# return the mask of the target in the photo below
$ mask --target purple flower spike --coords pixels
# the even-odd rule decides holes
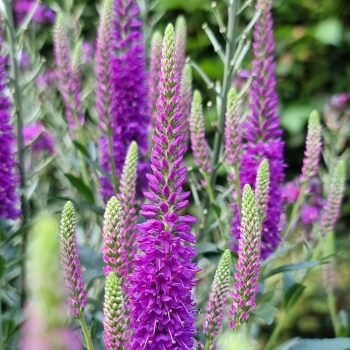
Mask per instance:
[[[79,79],[78,61],[79,53],[78,49],[75,51],[73,63],[74,67],[72,67],[70,47],[66,30],[65,17],[64,13],[58,13],[54,31],[54,45],[55,59],[57,67],[57,75],[59,82],[59,89],[65,104],[65,109],[68,125],[70,129],[77,129],[76,123],[84,124],[84,120],[80,96],[80,86],[81,82]]]
[[[225,146],[226,162],[228,166],[232,168],[238,165],[240,159],[240,155],[241,149],[240,148],[242,140],[242,133],[240,129],[240,121],[238,107],[238,103],[236,91],[234,88],[231,88],[228,93],[228,97],[226,117],[225,136]]]
[[[203,332],[206,337],[210,341],[214,340],[214,339],[219,332],[222,324],[223,315],[225,310],[228,291],[230,287],[231,263],[231,252],[227,249],[223,254],[215,274],[211,292],[209,298],[209,302],[206,308],[205,319],[203,325]]]
[[[310,116],[308,126],[308,130],[306,142],[305,158],[304,158],[302,170],[301,181],[303,183],[308,183],[312,177],[318,173],[321,152],[322,150],[322,144],[321,140],[322,138],[320,121],[317,112],[313,111]]]
[[[54,143],[55,143],[54,139],[51,133],[45,130],[44,126],[39,122],[31,124],[24,127],[22,131],[24,144],[26,146],[30,146],[34,153],[47,152],[51,155],[55,153]]]
[[[147,98],[146,76],[144,68],[144,57],[142,33],[142,24],[138,18],[139,11],[136,0],[114,0],[113,16],[111,38],[111,50],[112,48],[110,71],[112,85],[110,95],[111,107],[111,119],[110,123],[111,137],[111,146],[113,153],[115,172],[116,178],[120,177],[130,143],[135,140],[139,148],[140,161],[138,167],[138,174],[139,186],[141,190],[146,189],[146,181],[145,174],[148,170],[148,165],[144,159],[148,149],[148,136],[149,112]],[[110,155],[107,136],[103,136],[100,142],[100,165],[111,175],[110,162]],[[101,177],[101,193],[106,201],[115,194],[112,184],[107,177]]]
[[[232,293],[233,303],[229,311],[230,323],[230,329],[238,329],[249,317],[251,312],[255,307],[255,298],[258,288],[257,282],[259,277],[260,259],[261,233],[259,230],[259,217],[256,203],[252,189],[249,185],[245,185],[242,198],[242,206],[241,235],[239,242],[238,261],[235,268],[234,279],[235,279],[234,288]]]
[[[112,14],[113,10],[113,0],[105,0],[101,13],[100,22],[98,29],[98,34],[96,48],[96,62],[95,66],[96,84],[96,104],[98,116],[100,120],[102,130],[106,132],[110,121],[111,89],[110,69],[111,47],[110,41],[111,39]]]
[[[201,171],[208,173],[212,170],[210,159],[210,151],[206,142],[205,135],[204,117],[203,112],[202,103],[202,99],[201,94],[196,89],[194,92],[191,111],[190,127],[191,137],[191,144],[195,163]]]
[[[131,327],[134,332],[131,343],[133,350],[164,349],[192,349],[194,343],[193,338],[196,329],[194,325],[195,319],[194,302],[190,291],[195,285],[194,275],[199,270],[191,260],[196,254],[194,249],[189,245],[195,243],[195,237],[189,232],[191,223],[195,222],[195,218],[188,216],[180,216],[179,211],[188,205],[187,199],[190,193],[182,192],[182,186],[185,181],[186,168],[182,166],[184,149],[180,147],[182,126],[181,99],[178,94],[179,88],[178,70],[176,65],[175,42],[174,28],[169,24],[165,32],[162,53],[162,64],[157,107],[157,118],[151,158],[153,174],[148,174],[150,193],[144,195],[151,200],[151,204],[144,204],[140,213],[148,220],[138,226],[140,237],[138,241],[142,254],[135,257],[134,262],[134,269],[131,276],[132,286],[130,293],[131,302],[133,307],[131,314]]]
[[[15,158],[15,152],[14,148],[15,144],[15,138],[13,134],[13,129],[10,123],[10,114],[9,110],[10,106],[6,91],[6,81],[7,75],[5,69],[5,58],[0,55],[0,165],[0,218],[15,219],[19,217],[21,212],[18,208],[19,201],[16,192],[19,182],[19,176],[17,172],[17,166]],[[0,51],[1,53],[3,43],[2,30],[0,20]]]
[[[262,11],[260,16],[254,28],[254,41],[253,46],[254,56],[252,73],[255,77],[249,90],[250,100],[250,112],[243,126],[243,152],[240,164],[239,178],[242,191],[244,184],[248,184],[254,188],[256,181],[256,176],[259,165],[263,159],[267,159],[270,167],[270,172],[273,176],[270,182],[266,216],[262,224],[262,249],[261,256],[264,260],[274,251],[280,240],[279,226],[281,213],[281,191],[280,187],[284,178],[283,142],[281,138],[282,132],[279,125],[279,117],[276,112],[277,104],[277,96],[275,91],[274,60],[273,25],[271,12],[272,0],[257,0],[257,9]],[[233,235],[237,241],[239,237],[239,216],[235,215],[232,225]],[[236,214],[238,209],[236,205]]]
[[[68,297],[69,304],[74,315],[78,316],[83,313],[86,305],[86,296],[85,287],[82,278],[82,272],[80,268],[80,264],[77,241],[76,234],[76,221],[73,203],[69,201],[65,206],[62,213],[60,239],[60,246],[61,264]]]
[[[150,51],[150,61],[149,84],[149,96],[150,106],[152,113],[152,125],[154,125],[155,121],[156,105],[158,97],[158,93],[159,77],[161,66],[162,44],[163,38],[160,32],[156,31],[152,37]]]
[[[321,218],[321,232],[325,235],[329,231],[334,230],[335,225],[340,215],[340,210],[343,196],[345,188],[345,165],[343,161],[339,161],[335,168],[333,177],[332,182],[330,187],[324,212]]]

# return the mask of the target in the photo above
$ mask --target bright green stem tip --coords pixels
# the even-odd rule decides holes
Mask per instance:
[[[221,279],[224,278],[228,270],[229,271],[230,271],[231,259],[231,253],[229,249],[226,249],[223,254],[221,258],[217,269],[216,276],[217,276]],[[226,273],[225,274],[225,275],[222,274]]]
[[[179,16],[178,16],[176,21],[175,28],[176,34],[177,32],[180,36],[182,33],[186,33],[187,29],[185,17],[181,15]]]
[[[82,42],[80,41],[78,42],[77,42],[74,48],[72,59],[72,62],[73,72],[79,72],[82,64]]]
[[[320,125],[320,121],[318,113],[315,109],[314,111],[312,111],[309,118],[308,127],[311,130],[316,130]]]
[[[187,62],[184,66],[182,74],[182,82],[184,85],[188,85],[192,83],[192,69],[190,64],[188,63]]]
[[[163,36],[162,36],[161,32],[157,31],[155,31],[152,37],[151,42],[151,46],[158,46],[158,44],[161,44],[163,40]]]
[[[229,106],[233,105],[237,103],[237,93],[235,88],[231,87],[228,93],[228,97],[227,98],[228,102],[228,106]]]
[[[337,185],[341,185],[344,183],[345,179],[345,165],[344,161],[340,160],[337,164],[334,171],[334,183]]]

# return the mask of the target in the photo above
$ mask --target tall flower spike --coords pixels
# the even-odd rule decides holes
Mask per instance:
[[[335,225],[339,217],[342,200],[345,188],[345,165],[344,161],[339,161],[336,166],[334,172],[330,188],[328,194],[327,200],[321,220],[321,232],[325,235],[329,231],[334,230]]]
[[[111,174],[111,156],[114,158],[115,175],[118,179],[122,172],[127,152],[131,142],[135,140],[139,148],[140,161],[138,165],[138,180],[139,190],[146,189],[146,180],[145,175],[150,167],[144,158],[148,151],[149,107],[147,97],[146,76],[144,66],[144,54],[142,32],[142,23],[138,17],[139,11],[136,0],[114,0],[112,29],[110,45],[112,51],[110,65],[111,87],[110,97],[111,119],[110,123],[111,141],[111,147],[108,146],[108,139],[105,134],[100,141],[100,163],[107,173]],[[115,192],[108,177],[101,177],[101,192],[106,202]],[[113,153],[110,154],[110,147]]]
[[[313,111],[310,116],[308,124],[308,129],[306,141],[305,157],[304,158],[302,170],[301,181],[302,182],[308,183],[312,177],[318,173],[321,152],[322,150],[322,145],[321,138],[322,140],[321,127],[319,117],[317,112]]]
[[[155,114],[157,109],[156,106],[157,100],[159,95],[158,94],[159,76],[161,67],[162,45],[163,38],[160,32],[156,31],[152,37],[150,51],[150,60],[149,83],[149,96],[150,106],[152,113],[152,124],[155,125]]]
[[[260,164],[258,170],[256,179],[255,194],[256,201],[259,214],[261,219],[265,218],[267,210],[267,203],[269,199],[269,187],[270,179],[269,164],[266,158]]]
[[[179,73],[179,76],[181,76],[185,63],[186,57],[186,48],[187,32],[187,28],[186,21],[184,16],[180,15],[177,19],[175,24],[176,46],[177,68]]]
[[[183,128],[182,132],[183,136],[182,144],[186,152],[188,148],[189,138],[189,123],[191,112],[192,90],[192,70],[190,64],[186,63],[182,72],[180,88],[181,90],[182,104],[183,124]]]
[[[165,33],[162,52],[162,64],[157,107],[157,118],[151,159],[153,174],[148,174],[150,192],[143,193],[150,200],[152,204],[144,204],[140,213],[148,220],[137,227],[140,233],[138,241],[142,254],[136,256],[134,260],[134,267],[132,275],[132,287],[129,294],[132,302],[131,328],[134,332],[131,344],[133,350],[162,349],[191,349],[193,345],[193,336],[196,330],[194,325],[195,317],[194,303],[191,292],[196,283],[194,276],[198,269],[191,260],[196,254],[191,244],[195,243],[195,237],[189,232],[191,224],[197,220],[193,217],[188,215],[183,216],[178,213],[187,206],[190,192],[182,192],[182,186],[186,179],[186,167],[182,167],[184,149],[180,146],[182,137],[181,133],[182,127],[181,99],[178,94],[179,88],[178,70],[176,65],[175,42],[174,28],[168,24]]]
[[[106,132],[110,121],[110,117],[111,89],[110,68],[111,46],[111,32],[112,24],[113,4],[113,0],[105,0],[101,12],[96,47],[95,65],[96,85],[96,105],[101,129]]]
[[[74,207],[72,202],[68,201],[64,207],[62,214],[60,229],[60,250],[62,271],[68,296],[68,301],[74,315],[77,316],[85,311],[86,297],[85,287],[82,278],[82,272],[80,268],[80,264],[76,233],[76,221]]]
[[[203,325],[203,332],[207,339],[213,340],[219,332],[221,327],[225,308],[228,295],[228,291],[230,287],[231,263],[231,252],[227,249],[223,254],[215,274],[211,292],[209,296],[209,302],[206,309],[205,319]]]
[[[257,280],[258,282],[260,263],[261,233],[259,230],[259,219],[256,202],[254,197],[254,193],[249,185],[245,185],[242,198],[242,206],[241,235],[239,242],[238,261],[235,268],[234,279],[235,279],[234,288],[232,294],[233,302],[229,311],[230,323],[230,328],[235,329],[239,327],[249,318],[250,314],[255,307],[255,298],[258,288]]]
[[[335,252],[335,244],[334,231],[330,229],[326,234],[324,241],[324,249],[323,254],[324,258],[330,259],[329,264],[324,264],[322,267],[323,277],[323,281],[325,288],[328,293],[333,293],[334,290],[337,283],[336,272],[335,261],[335,257],[333,256],[329,258],[329,256]]]
[[[194,90],[191,112],[190,125],[191,139],[191,143],[195,164],[203,171],[208,173],[212,170],[210,159],[210,153],[205,137],[205,130],[203,110],[202,103],[202,99],[201,95],[198,90]]]
[[[231,87],[228,93],[227,104],[226,120],[225,133],[225,146],[226,162],[228,166],[232,168],[238,164],[240,160],[241,145],[242,139],[242,133],[240,129],[240,121],[238,107],[238,102],[236,90]]]
[[[13,129],[10,123],[10,103],[7,96],[6,90],[7,88],[6,83],[7,75],[5,69],[6,58],[0,55],[0,165],[0,218],[17,219],[20,215],[20,211],[18,207],[19,202],[16,194],[16,190],[19,182],[19,176],[17,170],[17,166],[15,158],[15,152],[14,148],[15,144],[15,138],[13,133]],[[0,19],[0,52],[2,52],[3,41],[1,23]]]
[[[125,248],[127,252],[126,261],[123,267],[123,276],[126,277],[131,271],[132,260],[137,252],[137,245],[136,241],[137,237],[136,228],[137,217],[136,212],[136,186],[137,174],[138,148],[136,142],[133,141],[130,146],[127,154],[120,183],[120,194],[119,198],[121,207],[121,229],[125,238]]]
[[[125,236],[121,228],[121,207],[117,197],[111,197],[106,206],[104,217],[102,236],[103,245],[102,250],[103,260],[107,265],[103,269],[106,278],[111,271],[117,274],[119,278],[124,277],[123,273],[126,259],[125,242]]]
[[[25,318],[21,331],[21,337],[18,348],[21,350],[81,350],[81,346],[77,332],[66,327],[67,310],[62,278],[60,275],[60,269],[57,228],[57,221],[52,217],[42,220],[34,226],[28,241],[28,247],[26,263],[27,274],[28,300],[25,310]]]
[[[254,40],[253,47],[254,57],[252,65],[252,72],[255,77],[249,90],[250,104],[250,112],[243,126],[243,150],[241,158],[239,176],[242,191],[245,183],[254,188],[256,181],[256,175],[260,163],[264,158],[269,161],[270,172],[273,176],[270,182],[266,216],[262,223],[262,238],[261,255],[263,259],[269,256],[279,244],[280,238],[280,221],[282,204],[281,187],[284,177],[283,142],[281,137],[282,131],[279,125],[279,116],[276,112],[278,98],[275,89],[276,81],[274,73],[274,61],[273,24],[271,12],[272,0],[258,0],[256,6],[261,14],[254,28]],[[232,225],[233,235],[237,241],[239,237],[239,215],[235,215]],[[238,209],[235,205],[235,212],[238,213]]]
[[[125,350],[127,345],[127,339],[125,335],[126,329],[124,320],[125,316],[124,307],[124,294],[122,290],[120,281],[115,273],[111,272],[107,277],[105,289],[104,316],[104,321],[103,319],[104,327],[103,338],[105,346],[107,350]]]
[[[57,16],[54,31],[54,46],[55,60],[57,68],[57,75],[59,82],[59,89],[63,99],[64,100],[66,116],[69,128],[74,129],[76,128],[76,123],[84,124],[84,121],[80,97],[80,88],[81,82],[77,80],[77,74],[74,74],[71,59],[71,55],[67,33],[65,16],[61,11]]]

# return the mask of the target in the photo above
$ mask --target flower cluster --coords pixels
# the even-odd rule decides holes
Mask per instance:
[[[195,237],[189,232],[191,223],[195,223],[195,217],[179,215],[179,211],[188,205],[189,192],[182,192],[182,186],[186,179],[186,168],[182,166],[184,149],[180,146],[182,137],[181,132],[182,126],[181,99],[178,94],[179,82],[176,60],[174,28],[170,25],[166,29],[163,44],[161,73],[157,106],[155,133],[153,137],[154,144],[151,155],[151,159],[153,174],[148,174],[150,192],[144,192],[145,197],[150,200],[152,204],[144,204],[140,214],[147,218],[146,222],[138,226],[140,235],[138,239],[139,249],[143,252],[134,259],[134,268],[131,276],[132,282],[130,296],[133,307],[131,319],[131,327],[134,332],[132,340],[132,349],[191,349],[193,345],[193,335],[196,329],[194,325],[195,317],[194,303],[192,299],[191,290],[196,283],[193,275],[199,270],[191,260],[195,255],[195,251],[188,243],[195,243]]]
[[[263,259],[270,255],[278,245],[280,239],[279,226],[281,211],[281,192],[280,187],[284,178],[283,143],[281,137],[282,131],[279,126],[279,117],[276,112],[277,104],[277,96],[275,90],[276,81],[274,74],[274,63],[273,25],[271,12],[272,0],[258,0],[256,5],[261,14],[254,28],[254,39],[253,48],[254,56],[252,73],[255,77],[253,81],[249,92],[250,98],[250,112],[243,126],[243,135],[244,149],[240,164],[239,178],[242,189],[245,184],[255,186],[258,167],[263,158],[269,161],[270,172],[273,176],[270,182],[266,216],[263,221],[261,255]],[[239,216],[235,215],[232,225],[234,239],[238,239],[240,235],[239,228]]]
[[[129,145],[132,141],[136,141],[140,154],[140,161],[138,167],[138,178],[140,187],[145,190],[146,184],[145,173],[148,169],[148,165],[143,158],[148,149],[148,133],[149,115],[147,99],[146,77],[144,69],[144,58],[141,23],[138,17],[139,11],[136,0],[114,0],[113,16],[110,42],[104,43],[111,46],[110,66],[108,71],[111,79],[109,92],[110,110],[110,123],[111,133],[109,141],[106,134],[101,138],[99,147],[100,151],[100,164],[108,173],[112,175],[111,166],[112,161],[116,178],[120,177]],[[108,177],[101,177],[101,193],[106,201],[116,193]]]
[[[42,151],[52,155],[55,153],[54,146],[54,139],[52,135],[45,129],[42,123],[38,122],[37,123],[29,124],[22,129],[23,136],[24,146],[30,146],[34,153],[38,153]]]
[[[23,20],[27,14],[27,13],[31,11],[34,6],[38,6],[37,7],[32,17],[33,22],[40,23],[38,24],[53,23],[55,20],[55,15],[54,11],[47,7],[39,3],[38,5],[36,1],[30,0],[17,0],[13,2],[13,8],[15,20],[15,24],[20,24]]]
[[[20,211],[18,207],[19,202],[16,194],[16,190],[19,182],[19,176],[17,172],[17,167],[15,157],[15,152],[14,148],[15,144],[15,138],[13,134],[13,129],[10,123],[10,103],[8,99],[6,91],[7,87],[6,83],[7,75],[5,69],[5,58],[0,55],[0,165],[0,218],[17,219],[20,215]],[[0,21],[0,52],[1,52],[3,44],[2,30]]]

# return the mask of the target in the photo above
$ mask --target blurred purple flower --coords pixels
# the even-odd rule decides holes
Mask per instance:
[[[30,146],[33,152],[37,153],[42,151],[46,151],[51,155],[55,153],[54,146],[54,140],[53,136],[49,132],[45,130],[44,126],[39,122],[27,125],[22,129],[24,144],[26,146]]]
[[[334,95],[329,99],[329,103],[331,107],[335,109],[340,110],[344,107],[347,102],[349,98],[349,95],[345,93],[341,93],[341,94]]]
[[[292,203],[296,201],[299,195],[300,191],[300,185],[297,184],[295,180],[294,181],[290,181],[285,184],[282,189],[282,198],[284,203]]]
[[[319,212],[320,212],[318,208],[314,206],[307,205],[303,205],[300,210],[301,218],[302,223],[306,225],[312,224],[312,223],[316,222],[319,216]]]
[[[30,64],[30,59],[28,54],[26,53],[28,52],[22,51],[21,56],[20,64],[20,68],[24,70],[28,68],[29,68]]]
[[[47,88],[47,87],[51,88],[55,88],[57,85],[57,76],[53,68],[46,68],[46,69],[42,74],[37,77],[36,82],[39,87],[43,88]]]
[[[91,62],[93,59],[95,51],[95,47],[94,47],[93,43],[92,43],[88,41],[83,41],[82,44],[82,63],[85,64]]]
[[[251,76],[251,71],[247,69],[241,69],[243,70],[239,70],[235,76],[232,82],[232,86],[238,91],[244,86],[246,82]]]
[[[16,0],[13,4],[15,22],[17,25],[21,23],[26,15],[35,5],[36,1],[26,0]],[[45,5],[39,4],[32,17],[32,21],[40,24],[51,23],[55,22],[55,15],[54,11]]]

